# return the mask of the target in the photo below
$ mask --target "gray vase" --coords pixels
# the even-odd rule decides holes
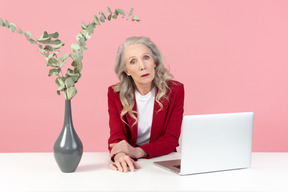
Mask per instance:
[[[76,170],[81,159],[83,152],[83,147],[82,143],[74,129],[72,120],[71,109],[71,100],[65,100],[65,113],[64,124],[61,132],[54,145],[53,152],[54,150],[54,156],[57,163],[62,172],[66,173],[73,172]]]

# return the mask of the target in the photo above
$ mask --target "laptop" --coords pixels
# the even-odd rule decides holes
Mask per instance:
[[[181,161],[180,159],[154,162],[154,164],[161,167],[172,171],[181,175],[196,174],[232,170],[249,168],[251,163],[253,126],[254,112],[246,112],[244,113],[233,113],[217,114],[195,115],[184,116],[182,124]]]

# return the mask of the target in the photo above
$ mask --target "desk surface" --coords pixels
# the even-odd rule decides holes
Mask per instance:
[[[144,159],[137,160],[141,168],[134,172],[124,173],[110,170],[108,153],[84,153],[79,166],[75,173],[62,173],[55,162],[54,157],[52,153],[0,153],[0,192],[13,191],[55,191],[59,192],[68,191],[156,191],[229,191],[255,191],[288,192],[288,153],[253,153],[251,168],[247,169],[202,174],[185,176],[179,176],[154,165],[154,161],[180,158],[179,152],[148,160]]]

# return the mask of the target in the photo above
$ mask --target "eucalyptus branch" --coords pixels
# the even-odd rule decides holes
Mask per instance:
[[[126,15],[125,11],[121,9],[116,9],[113,11],[108,7],[109,14],[105,15],[101,10],[98,16],[94,15],[93,17],[93,21],[86,25],[82,20],[81,24],[82,30],[76,37],[77,43],[72,43],[71,46],[72,54],[67,53],[58,58],[57,56],[60,52],[60,50],[64,45],[59,38],[59,32],[49,33],[45,31],[40,38],[35,40],[31,38],[32,34],[28,31],[23,32],[23,30],[18,27],[13,23],[9,23],[6,19],[5,22],[0,18],[0,26],[7,28],[12,32],[18,31],[16,32],[20,34],[24,35],[29,42],[38,46],[38,50],[41,54],[45,56],[47,62],[47,66],[52,67],[49,71],[48,76],[57,76],[55,82],[58,86],[57,93],[59,96],[63,91],[64,99],[71,99],[77,94],[77,90],[75,86],[81,76],[81,71],[83,67],[82,63],[83,57],[83,50],[87,49],[85,46],[87,40],[91,38],[91,34],[93,34],[96,27],[101,25],[101,23],[105,23],[106,20],[111,21],[112,19],[116,19],[120,16],[125,17]],[[62,69],[63,65],[67,62],[68,58],[72,58],[71,68],[68,68],[66,73],[64,76]],[[129,13],[126,19],[127,21],[133,14],[133,7]],[[131,20],[138,22],[140,21],[138,17],[134,15]]]

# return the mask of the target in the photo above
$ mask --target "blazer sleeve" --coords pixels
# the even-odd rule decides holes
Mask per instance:
[[[184,109],[184,88],[183,84],[180,84],[175,95],[171,97],[170,104],[170,109],[168,113],[167,113],[165,125],[164,130],[160,137],[159,137],[153,142],[150,141],[150,143],[140,146],[148,155],[147,159],[148,158],[152,158],[158,156],[164,155],[176,151],[176,147],[180,144],[178,142],[181,131],[182,122]]]
[[[120,115],[122,108],[118,105],[117,107],[117,104],[121,103],[118,94],[114,92],[113,88],[110,86],[108,89],[108,104],[109,122],[110,132],[110,136],[108,140],[108,148],[110,153],[111,151],[111,149],[110,144],[119,142],[122,140],[127,140],[123,125]]]

